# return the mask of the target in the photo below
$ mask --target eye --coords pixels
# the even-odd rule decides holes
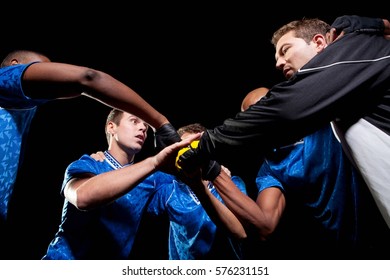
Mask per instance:
[[[140,121],[136,118],[130,118],[129,120],[132,124],[136,124]]]
[[[283,46],[281,50],[282,54],[285,55],[290,48],[290,46]]]

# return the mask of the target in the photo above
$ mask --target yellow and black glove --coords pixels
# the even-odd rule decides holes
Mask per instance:
[[[199,140],[195,140],[187,147],[180,149],[178,153],[176,158],[175,165],[179,173],[183,173],[187,176],[190,176],[200,168],[202,173],[202,179],[205,180],[212,181],[221,173],[221,168],[220,164],[213,160],[202,161],[202,159],[199,155],[198,144],[199,146]]]

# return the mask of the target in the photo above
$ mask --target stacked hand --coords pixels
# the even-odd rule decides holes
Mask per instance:
[[[183,174],[186,176],[193,177],[200,169],[202,173],[202,179],[212,181],[218,176],[221,171],[221,165],[215,161],[211,160],[205,160],[200,157],[199,152],[198,146],[199,144],[199,140],[195,140],[187,147],[180,149],[177,155],[175,165],[179,173]]]
[[[196,140],[200,138],[200,134],[193,134],[186,138],[172,144],[166,147],[152,157],[154,161],[154,166],[155,164],[156,168],[167,173],[177,175],[177,170],[175,167],[175,159],[178,152],[182,149],[186,147],[191,144],[191,142]]]
[[[175,165],[178,171],[182,173],[184,173],[188,176],[192,177],[191,174],[195,173],[200,168],[200,164],[197,160],[195,149],[198,147],[199,141],[200,140],[194,140],[196,141],[192,141],[190,145],[179,150],[179,151],[176,157]]]

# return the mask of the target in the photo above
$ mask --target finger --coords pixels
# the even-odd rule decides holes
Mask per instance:
[[[201,133],[196,133],[198,134],[192,134],[185,138],[181,141],[177,143],[177,146],[181,148],[182,148],[186,146],[190,145],[190,143],[194,141],[195,140],[196,140],[200,139]]]
[[[336,39],[338,36],[337,32],[335,28],[331,28],[326,34],[326,42],[329,44],[336,40]]]

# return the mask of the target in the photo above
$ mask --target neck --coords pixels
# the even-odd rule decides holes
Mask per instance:
[[[122,150],[121,151],[117,151],[113,149],[108,149],[106,152],[113,158],[121,165],[123,166],[133,162],[135,157],[135,155],[131,155]]]

